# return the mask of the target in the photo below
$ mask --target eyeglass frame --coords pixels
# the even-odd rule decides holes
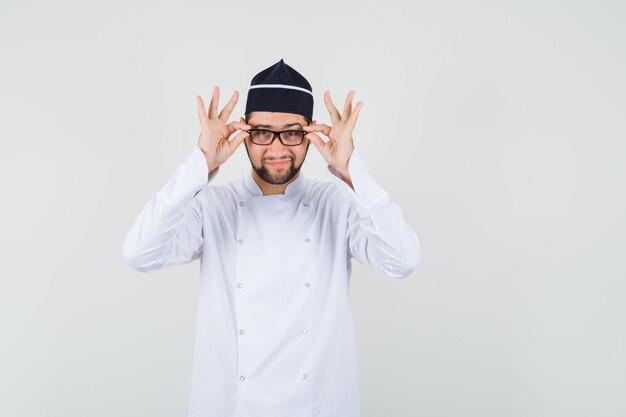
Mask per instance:
[[[304,141],[305,137],[309,132],[303,130],[291,129],[280,131],[275,131],[265,128],[254,128],[246,130],[250,135],[250,139],[255,145],[262,146],[270,146],[277,137],[283,146],[297,146],[301,145]],[[297,144],[288,145],[290,144],[285,144],[279,135],[285,132],[296,132],[303,133],[302,141]],[[258,131],[261,130],[271,132],[273,136],[269,143],[265,144],[259,144],[253,141],[252,140],[252,131]]]

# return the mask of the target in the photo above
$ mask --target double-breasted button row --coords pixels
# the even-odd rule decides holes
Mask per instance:
[[[244,243],[244,239],[240,238],[237,240],[239,244],[243,244]],[[304,239],[306,243],[310,243],[311,242],[311,238],[308,238],[308,237]]]
[[[240,238],[236,241],[240,244],[243,244],[244,243],[244,239]],[[307,237],[303,240],[307,243],[310,243],[311,241],[311,239]]]
[[[238,282],[237,287],[239,289],[243,288],[243,284]],[[245,376],[241,375],[239,378],[240,381],[245,381]],[[239,206],[244,206],[245,204],[245,202],[243,201],[239,201]],[[242,335],[246,332],[242,329],[240,329],[239,332],[240,335]],[[243,244],[244,242],[244,240],[240,238],[238,241],[239,244]]]
[[[308,378],[308,375],[307,374],[303,374],[302,373],[301,378],[304,380]],[[245,381],[245,376],[240,376],[239,379],[241,381]]]
[[[242,200],[238,202],[239,206],[245,206],[245,202],[246,201]],[[312,204],[309,202],[305,202],[304,201],[303,206],[308,207]],[[283,200],[285,199],[284,195],[282,198],[281,196],[281,200]]]
[[[236,287],[240,289],[243,288],[243,284],[242,283],[238,283]],[[307,282],[303,285],[308,288],[309,287],[311,287],[311,283],[309,282]]]
[[[307,289],[311,287],[311,282],[305,282],[304,285]],[[309,329],[302,329],[302,334],[305,335],[309,333]],[[236,241],[241,245],[245,242],[241,237]],[[245,376],[241,375],[238,380],[243,381],[247,380]],[[239,334],[244,336],[245,332],[244,329],[239,329]],[[242,289],[243,285],[240,281],[237,285],[237,288]],[[308,378],[307,374],[302,374],[301,377],[303,380]],[[303,240],[308,243],[311,242],[311,238],[308,237]],[[245,205],[245,201],[240,201],[239,203],[240,207]],[[303,204],[308,207],[311,204],[307,202]]]
[[[302,334],[307,334],[308,332],[308,328],[307,330],[306,328],[301,330]],[[240,329],[239,332],[240,335],[244,335],[245,333],[244,329]]]
[[[311,238],[307,238],[309,237],[305,238],[304,240],[306,243],[310,243],[311,242]],[[244,243],[244,239],[241,239],[241,238],[237,240],[239,244],[243,244]]]

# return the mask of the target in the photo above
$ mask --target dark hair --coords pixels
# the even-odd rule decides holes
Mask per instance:
[[[251,113],[246,113],[244,119],[246,124],[248,123]],[[300,116],[304,117],[308,125],[310,125],[312,121],[311,119],[303,115]]]

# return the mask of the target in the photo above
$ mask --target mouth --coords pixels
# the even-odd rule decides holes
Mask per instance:
[[[290,159],[285,159],[287,160],[282,160],[278,161],[268,162],[268,166],[269,165],[273,167],[282,167],[286,165],[290,162]]]

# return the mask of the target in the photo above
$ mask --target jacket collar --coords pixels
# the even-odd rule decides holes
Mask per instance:
[[[284,192],[284,196],[292,196],[297,194],[304,190],[307,180],[303,173],[301,168],[299,173],[295,180],[288,184]],[[261,189],[255,181],[251,169],[243,178],[244,185],[245,187],[252,197],[264,197],[263,193]],[[282,193],[277,195],[283,195]]]

